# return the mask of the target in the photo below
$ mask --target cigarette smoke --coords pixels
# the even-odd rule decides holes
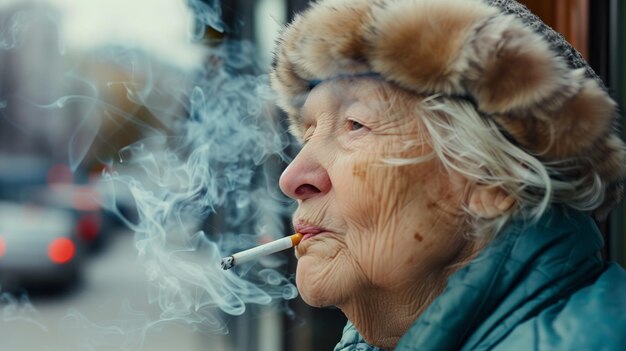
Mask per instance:
[[[146,293],[149,303],[159,306],[160,316],[152,316],[121,302],[119,314],[110,320],[91,321],[78,310],[71,309],[59,324],[59,330],[73,339],[72,346],[82,350],[111,349],[135,350],[142,349],[147,332],[165,323],[183,324],[191,329],[209,333],[228,333],[225,315],[242,315],[250,304],[275,305],[297,296],[297,291],[291,280],[278,270],[281,266],[281,259],[271,258],[265,268],[258,263],[245,265],[236,270],[223,271],[219,264],[222,256],[259,244],[259,233],[275,239],[285,234],[281,219],[286,209],[276,187],[275,163],[283,159],[288,139],[273,117],[275,113],[266,75],[262,74],[255,60],[257,55],[252,44],[222,39],[215,43],[197,45],[208,27],[218,32],[225,30],[217,0],[203,2],[192,0],[187,3],[194,13],[184,45],[194,48],[186,55],[174,55],[174,61],[164,62],[159,48],[138,46],[97,49],[97,59],[128,73],[125,80],[110,80],[107,84],[124,90],[129,101],[154,116],[157,123],[139,120],[131,113],[107,102],[101,95],[101,86],[73,70],[65,71],[64,79],[81,88],[81,94],[69,94],[53,99],[27,99],[31,108],[39,110],[77,110],[81,116],[68,140],[67,151],[68,162],[73,170],[80,168],[95,142],[107,143],[99,139],[103,123],[118,118],[140,130],[144,138],[121,149],[102,174],[103,187],[114,190],[119,199],[131,193],[136,212],[135,216],[122,215],[115,197],[106,198],[103,205],[120,216],[134,233],[138,261],[144,268],[151,288]],[[22,320],[45,332],[49,327],[39,322],[36,310],[25,296],[19,301],[7,294],[2,294],[2,321]],[[1,25],[0,46],[4,51],[21,46],[21,36],[31,23],[26,13],[20,12]],[[61,56],[66,54],[68,42],[60,36],[58,45]],[[54,21],[60,32],[74,28],[66,23],[60,26]],[[201,57],[200,64],[190,64],[192,57]],[[69,7],[70,0],[57,3]]]
[[[207,323],[217,328],[224,327],[213,319],[213,309],[218,308],[231,315],[243,314],[247,303],[266,304],[277,298],[294,298],[296,293],[292,285],[274,274],[246,272],[247,278],[221,271],[219,264],[222,254],[220,247],[229,251],[242,248],[232,242],[235,233],[212,233],[216,241],[209,240],[207,233],[195,230],[209,214],[219,215],[226,228],[254,228],[257,218],[261,215],[277,217],[266,201],[273,198],[262,172],[262,166],[270,155],[280,155],[286,143],[268,117],[268,100],[271,96],[265,77],[232,74],[244,67],[243,55],[230,59],[228,52],[247,49],[239,43],[235,49],[229,44],[212,50],[210,60],[218,63],[197,73],[200,78],[186,94],[186,109],[190,118],[180,121],[178,128],[181,132],[176,138],[158,134],[120,151],[121,162],[137,166],[143,177],[136,178],[114,173],[108,175],[112,181],[122,182],[130,190],[136,202],[139,217],[137,223],[129,224],[136,234],[136,243],[140,259],[146,266],[146,272],[155,285],[151,297],[163,310],[163,318],[184,320],[190,323]],[[249,280],[261,277],[262,284]],[[283,232],[275,226],[274,233]],[[270,213],[259,213],[263,208]]]

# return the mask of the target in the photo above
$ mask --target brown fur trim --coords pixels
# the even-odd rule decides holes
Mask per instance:
[[[489,113],[506,113],[511,111],[529,108],[550,96],[565,89],[571,93],[575,93],[578,87],[570,78],[569,70],[564,60],[552,52],[546,42],[537,34],[531,31],[513,16],[502,16],[492,20],[477,33],[472,45],[473,53],[470,57],[472,64],[472,70],[468,71],[466,83],[471,94],[475,97],[482,112]]]
[[[353,0],[351,1],[336,1],[330,6],[323,2],[315,4],[301,19],[299,26],[292,26],[290,37],[285,39],[286,43],[292,47],[288,51],[289,57],[300,70],[300,76],[305,79],[311,79],[320,80],[332,78],[338,75],[346,75],[362,73],[371,71],[368,62],[363,53],[364,45],[362,32],[371,2],[362,0]]]
[[[510,134],[517,142],[528,150],[548,160],[554,160],[571,158],[581,153],[590,153],[595,152],[589,148],[598,140],[606,136],[615,116],[616,105],[595,81],[589,79],[583,83],[583,87],[580,92],[567,101],[556,111],[551,111],[547,116],[545,111],[537,111],[532,115],[519,116],[511,115],[493,115],[500,126]]]
[[[559,158],[574,157],[577,153],[587,151],[593,144],[595,140],[599,140],[606,135],[607,130],[610,130],[616,111],[616,104],[598,85],[596,81],[588,80],[583,83],[583,89],[573,97],[565,102],[562,108],[555,113],[552,119],[555,131],[554,149],[550,157]]]
[[[593,168],[602,178],[614,181],[621,179],[626,175],[623,169],[624,167],[624,159],[626,159],[626,152],[622,141],[617,135],[607,135],[606,138],[600,141],[593,146],[593,153],[589,153],[591,160],[592,158]]]
[[[476,1],[438,0],[428,0],[424,1],[405,1],[391,2],[374,10],[372,16],[372,25],[365,38],[371,48],[369,58],[374,69],[381,74],[405,88],[421,93],[441,92],[448,94],[462,94],[464,90],[461,85],[462,73],[468,69],[468,51],[465,47],[477,27],[488,18],[496,14],[497,10]]]

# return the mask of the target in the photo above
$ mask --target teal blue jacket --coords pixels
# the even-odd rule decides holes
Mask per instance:
[[[572,210],[552,208],[540,220],[533,223],[519,219],[508,225],[476,259],[450,277],[445,290],[416,321],[398,343],[396,350],[404,351],[489,350],[501,351],[560,350],[626,350],[626,273],[618,264],[605,262],[600,256],[603,240],[593,220],[588,216]],[[335,351],[373,351],[378,349],[367,344],[349,322]]]

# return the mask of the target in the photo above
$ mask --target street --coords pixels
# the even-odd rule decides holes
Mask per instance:
[[[84,278],[78,289],[59,296],[35,296],[30,300],[31,306],[26,302],[4,304],[0,305],[0,350],[5,351],[39,350],[54,351],[93,350],[169,350],[231,350],[226,336],[209,335],[196,331],[185,325],[176,325],[160,323],[150,325],[151,321],[159,320],[159,306],[148,304],[148,282],[143,268],[137,261],[132,232],[122,232],[113,235],[106,249],[94,257],[85,259]],[[5,296],[3,302],[13,299]]]

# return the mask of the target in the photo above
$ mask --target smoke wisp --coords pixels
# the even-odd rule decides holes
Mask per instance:
[[[219,265],[222,256],[260,244],[261,239],[275,239],[285,234],[281,219],[286,214],[287,204],[276,189],[276,165],[286,158],[284,151],[290,141],[276,120],[272,94],[267,79],[256,63],[257,52],[250,43],[222,39],[211,41],[203,38],[208,26],[218,33],[224,31],[219,1],[191,1],[186,3],[193,15],[186,24],[187,44],[193,54],[178,56],[181,61],[163,59],[151,45],[112,46],[108,44],[78,53],[67,45],[72,42],[59,34],[56,53],[61,61],[70,61],[49,68],[61,71],[48,76],[60,79],[72,88],[33,97],[20,91],[4,92],[3,107],[9,109],[18,104],[24,109],[51,114],[58,120],[71,116],[63,124],[64,156],[74,172],[95,160],[106,165],[98,182],[107,195],[101,198],[102,206],[117,215],[134,234],[137,263],[141,265],[150,284],[145,296],[148,302],[159,307],[158,317],[138,310],[129,301],[120,301],[119,314],[114,318],[93,320],[77,309],[70,309],[55,327],[44,324],[27,298],[20,302],[10,294],[2,295],[2,323],[25,321],[45,334],[52,331],[67,336],[62,349],[70,345],[78,350],[139,350],[144,347],[146,335],[165,324],[172,323],[205,333],[228,333],[227,317],[243,315],[249,305],[275,305],[298,296],[292,279],[282,271],[281,258],[269,258],[266,265],[253,263],[225,272]],[[22,36],[33,28],[24,11],[4,19],[0,41],[4,53],[29,44]],[[102,133],[111,128],[118,130],[133,128],[139,136],[107,158],[94,150],[96,144],[112,150],[121,142]],[[28,131],[35,122],[15,120],[13,124]],[[126,97],[122,106],[111,101],[110,96],[121,93]],[[120,198],[132,205],[132,216],[120,208]],[[65,1],[58,1],[57,8],[71,6]],[[53,21],[60,34],[65,26]],[[199,58],[194,65],[189,64],[192,55]],[[4,116],[19,115],[19,108]],[[89,75],[96,70],[97,78]]]

